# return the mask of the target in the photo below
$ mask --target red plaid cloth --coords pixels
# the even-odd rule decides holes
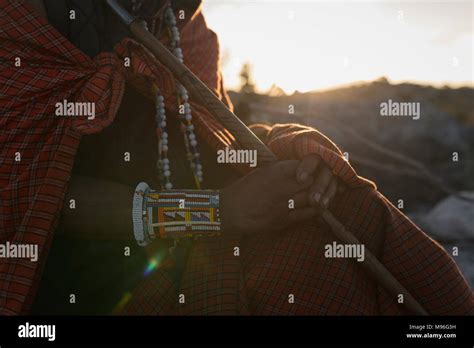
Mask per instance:
[[[75,153],[82,134],[98,132],[112,122],[121,99],[125,82],[133,84],[147,93],[149,83],[154,80],[166,95],[173,92],[174,82],[167,70],[150,59],[145,49],[131,40],[126,40],[118,45],[113,53],[103,53],[91,61],[22,2],[0,0],[0,104],[1,118],[0,149],[2,165],[0,169],[0,242],[35,243],[40,245],[40,262],[36,263],[17,259],[2,260],[0,266],[0,312],[4,314],[25,313],[31,304],[60,212]],[[126,308],[126,313],[135,314],[374,314],[391,314],[404,313],[402,307],[372,280],[351,260],[324,258],[323,246],[334,240],[323,221],[315,221],[278,234],[264,233],[237,239],[226,236],[198,241],[194,246],[178,289],[165,272],[160,268],[138,286]],[[267,138],[267,143],[280,158],[300,158],[309,153],[318,153],[350,187],[329,209],[368,247],[421,303],[432,314],[465,314],[474,312],[473,295],[452,259],[438,245],[415,226],[376,191],[371,183],[357,176],[333,143],[313,129],[295,125],[274,126]],[[182,42],[186,63],[218,95],[228,102],[219,73],[217,37],[206,26],[199,11],[182,29]],[[216,148],[235,144],[235,139],[200,106],[193,104],[198,136]],[[92,121],[53,117],[54,103],[63,101],[96,101],[96,118]],[[125,56],[132,56],[132,68],[124,69],[121,59]],[[21,57],[21,69],[14,66],[14,57]],[[22,154],[22,162],[13,161],[17,150]],[[178,303],[178,294],[185,294],[185,304]],[[233,252],[236,246],[240,247],[240,256],[236,257]],[[287,297],[294,294],[295,302],[290,304]]]
[[[304,223],[282,233],[266,233],[238,238],[223,237],[213,240],[200,240],[196,242],[189,259],[180,285],[177,289],[165,270],[160,270],[144,280],[135,291],[125,311],[129,314],[315,314],[349,315],[376,314],[390,315],[407,314],[403,306],[374,281],[369,278],[353,260],[324,258],[324,246],[335,240],[325,222],[320,219],[310,223]],[[274,125],[266,138],[266,142],[280,159],[300,158],[311,153],[318,154],[350,188],[328,207],[340,221],[369,249],[424,307],[431,314],[474,314],[474,299],[472,291],[451,257],[433,240],[426,235],[377,191],[374,184],[356,175],[352,167],[344,160],[340,151],[328,138],[311,128],[298,125]],[[240,248],[240,256],[234,256],[233,251],[236,246]],[[179,294],[185,295],[185,303],[178,303]],[[288,301],[290,294],[294,295],[294,304]]]
[[[98,133],[112,122],[120,104],[126,82],[148,94],[151,90],[151,82],[156,83],[167,101],[175,100],[167,97],[174,93],[175,83],[170,72],[152,59],[146,49],[132,40],[127,39],[117,45],[114,52],[100,54],[92,60],[75,47],[24,2],[0,0],[0,243],[39,244],[39,259],[36,264],[25,259],[0,259],[0,313],[6,314],[25,313],[32,303],[62,206],[76,151],[82,134]],[[216,35],[208,29],[199,8],[182,30],[182,48],[187,59],[186,64],[225,102],[230,103],[222,88],[222,81],[218,67],[218,47]],[[193,104],[194,122],[198,136],[216,148],[232,147],[236,140],[199,105]],[[86,101],[96,103],[96,116],[93,121],[82,118],[55,117],[55,103],[65,100],[77,102]],[[131,57],[131,68],[124,68],[123,57]],[[15,152],[21,152],[21,162],[15,162]],[[167,104],[168,109],[176,110],[177,105]],[[21,59],[19,68],[15,66],[16,57]]]

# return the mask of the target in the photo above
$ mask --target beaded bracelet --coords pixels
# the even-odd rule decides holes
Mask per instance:
[[[146,195],[151,188],[145,182],[140,182],[137,186],[133,197],[132,214],[134,236],[139,246],[145,246],[149,244],[150,240],[149,236],[146,232],[146,225],[144,219],[146,215],[146,211],[144,203]]]
[[[219,213],[219,192],[214,190],[174,190],[158,191],[150,189],[146,183],[140,183],[137,187],[134,199],[134,207],[133,211],[134,229],[135,237],[139,245],[147,245],[153,239],[157,237],[178,239],[188,237],[216,236],[221,234],[221,225]],[[141,222],[134,223],[139,220]]]

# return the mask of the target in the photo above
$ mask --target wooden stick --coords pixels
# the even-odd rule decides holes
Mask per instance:
[[[263,163],[270,163],[276,161],[276,157],[264,143],[235,115],[225,105],[212,91],[148,31],[144,21],[135,19],[118,4],[116,0],[107,0],[108,4],[127,26],[137,41],[144,45],[163,65],[171,71],[176,79],[187,89],[191,96],[197,100],[218,120],[230,131],[243,147],[247,149],[257,150],[258,162]],[[429,315],[416,300],[398,281],[369,250],[365,248],[365,261],[358,263],[395,298],[401,293],[404,297],[404,305],[410,311],[420,315]],[[323,209],[321,217],[327,222],[335,236],[342,242],[346,244],[361,244],[327,209]]]

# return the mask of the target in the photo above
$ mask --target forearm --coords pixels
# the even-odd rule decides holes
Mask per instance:
[[[82,237],[89,237],[99,239],[133,239],[131,214],[132,212],[132,200],[134,188],[117,183],[88,177],[73,175],[70,181],[61,216],[58,232],[73,236]]]
[[[132,206],[132,200],[135,190],[134,188],[114,182],[81,176],[73,175],[70,181],[61,216],[58,232],[72,236],[100,239],[133,239]],[[150,231],[154,238],[185,238],[200,235],[216,236],[220,234],[219,209],[219,202],[213,196],[213,204],[208,204],[211,198],[206,198],[211,191],[199,190],[173,190],[178,195],[174,201],[174,210],[169,203],[159,200],[161,191],[151,191],[148,197],[146,224],[153,226]],[[160,196],[165,198],[166,192]],[[213,195],[219,195],[214,190]],[[176,213],[182,215],[182,220]]]

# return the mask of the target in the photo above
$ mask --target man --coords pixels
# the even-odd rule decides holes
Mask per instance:
[[[281,161],[255,170],[248,167],[217,164],[217,149],[239,149],[238,142],[191,97],[190,102],[204,176],[202,181],[188,162],[189,142],[181,142],[179,106],[172,102],[176,85],[170,73],[132,39],[102,1],[45,1],[29,5],[21,1],[5,1],[0,8],[0,43],[1,81],[0,108],[7,116],[2,122],[2,169],[0,173],[2,230],[2,240],[39,244],[41,250],[38,265],[26,260],[7,260],[0,265],[0,274],[14,274],[10,280],[2,278],[0,304],[3,313],[73,313],[109,313],[120,298],[127,314],[389,314],[407,313],[402,304],[366,275],[353,259],[328,257],[324,249],[334,241],[328,226],[317,217],[319,205],[328,207],[385,265],[431,314],[464,314],[474,312],[472,293],[453,261],[442,249],[385,200],[372,183],[357,176],[331,141],[313,129],[297,125],[256,126],[255,128]],[[199,238],[181,237],[175,247],[168,238],[157,238],[146,248],[153,261],[141,277],[144,255],[138,248],[127,252],[132,234],[132,197],[138,182],[143,181],[161,194],[163,183],[156,174],[155,162],[162,163],[163,144],[169,144],[168,156],[175,195],[184,189],[198,195],[206,195],[202,188],[211,189],[219,199],[220,222],[218,235]],[[176,19],[184,61],[229,107],[219,70],[217,37],[206,26],[197,1],[172,1],[172,11],[185,17]],[[165,43],[171,42],[164,29],[166,1],[122,1],[129,11],[148,20],[150,30]],[[95,118],[54,118],[54,104],[66,100],[95,103]],[[154,84],[164,96],[167,116],[167,139],[156,131],[153,116],[156,105],[146,98]],[[19,152],[22,161],[14,162]],[[161,214],[156,225],[164,222]]]

